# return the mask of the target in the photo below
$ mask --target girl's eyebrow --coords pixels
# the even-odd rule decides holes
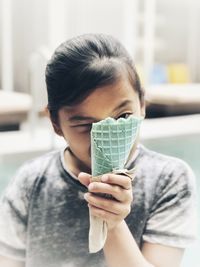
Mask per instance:
[[[72,122],[83,121],[89,120],[92,121],[97,122],[98,120],[99,119],[90,116],[86,116],[78,115],[79,114],[69,117],[68,121]],[[114,112],[124,107],[129,104],[132,104],[132,101],[130,100],[125,100],[116,107],[114,109],[112,112]]]
[[[75,116],[72,116],[67,120],[71,122],[74,121],[85,121],[86,120],[97,121],[97,119],[93,117],[85,116],[77,115],[73,115]]]

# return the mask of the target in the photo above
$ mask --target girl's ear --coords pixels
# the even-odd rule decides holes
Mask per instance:
[[[51,118],[50,117],[50,113],[47,105],[44,109],[44,111],[46,115],[50,120]]]
[[[56,134],[60,135],[58,136],[63,136],[63,134],[61,128],[58,126],[60,125],[58,125],[54,122],[51,120],[52,125]]]
[[[50,114],[48,107],[45,108],[45,113],[46,113],[50,120],[54,130],[56,134],[60,135],[58,136],[63,136],[62,130],[61,129],[58,123],[53,120]]]

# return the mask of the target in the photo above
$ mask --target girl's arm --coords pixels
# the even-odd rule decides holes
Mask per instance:
[[[141,252],[138,247],[129,229],[124,220],[124,218],[131,212],[131,203],[133,199],[132,192],[132,186],[130,178],[124,176],[112,174],[106,174],[101,177],[101,182],[90,182],[91,175],[84,173],[79,173],[79,181],[88,187],[89,193],[86,193],[85,198],[89,204],[90,213],[106,221],[108,228],[108,234],[106,243],[104,247],[104,253],[108,267],[120,267],[124,266],[129,267],[179,267],[183,253],[183,250],[165,246],[152,244],[145,242]],[[106,199],[92,193],[102,193],[111,194],[115,199]]]
[[[123,222],[112,230],[108,232],[108,235],[106,243],[104,247],[104,252],[108,266],[111,267],[122,267],[120,266],[132,267],[177,267],[181,266],[181,260],[183,256],[184,249],[174,248],[157,244],[153,244],[145,242],[142,248],[142,253],[139,249],[134,239],[124,220]]]
[[[181,266],[181,261],[183,257],[184,251],[184,249],[167,246],[157,244],[147,243],[149,242],[144,242],[142,249],[142,252],[146,259],[154,265],[154,266],[159,267],[177,267]]]
[[[104,252],[106,260],[107,263],[109,267],[119,267],[124,266],[129,267],[153,267],[144,257],[138,247],[132,235],[129,230],[128,226],[126,225],[125,221],[121,221],[123,222],[108,232],[107,240],[105,245],[104,248]]]

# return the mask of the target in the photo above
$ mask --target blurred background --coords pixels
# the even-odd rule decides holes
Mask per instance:
[[[45,114],[44,109],[47,103],[44,74],[46,63],[57,46],[65,40],[74,36],[85,33],[98,32],[111,34],[119,39],[126,47],[134,59],[135,64],[146,92],[146,98],[147,114],[141,130],[141,142],[150,148],[163,153],[181,158],[188,162],[196,174],[198,198],[200,194],[200,162],[199,158],[200,148],[200,54],[198,50],[200,46],[200,2],[196,0],[100,0],[11,0],[0,0],[0,194],[5,187],[11,177],[19,166],[26,160],[53,149],[62,147],[64,144],[63,140],[55,135],[48,119]],[[198,240],[195,245],[188,249],[183,260],[183,267],[189,266],[196,267],[200,266],[198,255],[200,244]]]

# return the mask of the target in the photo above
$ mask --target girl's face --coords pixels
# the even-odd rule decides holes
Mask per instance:
[[[98,88],[91,93],[83,102],[72,107],[63,107],[59,110],[58,114],[60,131],[67,142],[75,160],[74,162],[78,167],[80,171],[89,171],[91,168],[90,143],[90,132],[92,123],[102,120],[108,117],[112,117],[116,119],[122,117],[126,118],[133,113],[136,116],[144,116],[145,112],[144,106],[141,106],[138,95],[132,87],[126,77],[114,84]]]

